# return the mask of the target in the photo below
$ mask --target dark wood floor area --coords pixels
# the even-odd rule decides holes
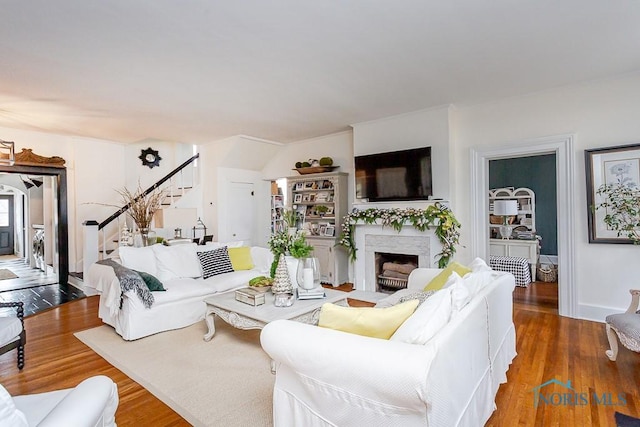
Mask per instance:
[[[38,269],[32,268],[21,258],[13,256],[1,256],[0,261],[0,268],[9,270],[19,277],[15,278],[0,280],[0,302],[18,301],[24,302],[25,317],[72,300],[85,297],[84,293],[78,289],[68,284],[58,284],[57,274],[48,274]]]
[[[622,348],[617,362],[610,362],[604,353],[608,346],[603,324],[594,322],[563,318],[544,309],[536,310],[533,304],[516,302],[514,313],[518,354],[508,372],[508,382],[500,387],[497,397],[497,410],[488,422],[488,426],[613,426],[614,412],[618,411],[640,418],[640,398],[638,388],[640,381],[640,355]],[[174,426],[189,425],[167,406],[92,351],[73,336],[73,332],[101,325],[97,315],[98,297],[89,297],[71,302],[27,318],[28,343],[26,349],[26,365],[22,372],[17,370],[15,351],[0,356],[0,377],[4,386],[13,394],[33,393],[74,386],[83,379],[96,374],[109,375],[119,386],[120,403],[116,417],[119,426]],[[569,380],[576,393],[596,393],[600,396],[609,394],[613,398],[609,404],[569,405],[548,405],[534,406],[533,388],[551,379],[556,379],[565,383]],[[555,384],[545,389],[550,393],[564,393],[564,389]],[[626,405],[620,405],[616,399],[619,393],[625,393]]]

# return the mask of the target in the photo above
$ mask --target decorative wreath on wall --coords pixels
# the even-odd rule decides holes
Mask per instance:
[[[152,149],[150,146],[149,148],[141,150],[141,154],[138,159],[141,159],[143,166],[147,166],[150,168],[152,168],[159,165],[161,158],[158,151]]]
[[[456,251],[456,247],[459,243],[460,231],[461,226],[449,208],[441,203],[436,203],[424,209],[415,209],[411,208],[405,209],[385,209],[371,208],[363,210],[355,210],[343,218],[342,233],[338,244],[343,246],[348,250],[351,261],[355,261],[357,248],[355,247],[354,236],[355,226],[359,221],[368,224],[373,224],[379,220],[382,226],[390,226],[399,232],[407,222],[421,232],[435,227],[435,233],[443,246],[442,252],[436,255],[438,259],[438,266],[442,268],[446,267]]]

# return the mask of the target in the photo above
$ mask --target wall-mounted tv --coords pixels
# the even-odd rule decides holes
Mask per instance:
[[[359,156],[355,156],[356,199],[365,199],[371,202],[388,201],[426,200],[433,195],[432,188],[431,147],[423,147],[421,148]]]

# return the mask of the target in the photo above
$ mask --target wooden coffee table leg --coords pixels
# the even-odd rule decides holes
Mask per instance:
[[[208,309],[205,315],[205,321],[207,325],[208,329],[208,332],[204,335],[203,339],[207,342],[211,340],[215,334],[215,326],[214,319],[215,313]]]

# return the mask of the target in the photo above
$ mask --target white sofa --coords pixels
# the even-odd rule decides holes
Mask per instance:
[[[261,275],[268,275],[273,256],[267,248],[251,247],[250,252],[254,267],[249,270],[239,270],[203,279],[197,252],[216,249],[219,245],[198,246],[193,244],[171,246],[155,245],[149,247],[120,249],[119,257],[116,261],[129,268],[150,273],[159,278],[166,291],[152,292],[155,301],[150,308],[146,308],[134,291],[128,291],[123,295],[121,304],[121,287],[112,267],[95,263],[90,267],[85,281],[86,285],[95,288],[100,295],[99,316],[105,323],[110,325],[126,340],[133,340],[164,331],[186,327],[203,319],[206,308],[203,298],[213,294],[233,290],[247,285],[251,278]]]
[[[509,273],[486,271],[466,275],[456,289],[444,290],[452,301],[470,290],[468,303],[452,313],[431,339],[420,345],[399,341],[378,339],[285,320],[280,320],[267,325],[261,333],[261,345],[274,361],[276,373],[273,402],[274,426],[304,425],[308,427],[319,426],[479,426],[484,424],[495,408],[495,398],[499,385],[506,381],[506,372],[515,355],[515,330],[512,318],[512,293],[515,286],[514,276]],[[407,294],[421,289],[442,270],[419,268],[410,275],[408,289],[399,292]],[[478,286],[478,274],[484,274],[482,286]],[[419,312],[419,308],[403,324],[401,328]]]

